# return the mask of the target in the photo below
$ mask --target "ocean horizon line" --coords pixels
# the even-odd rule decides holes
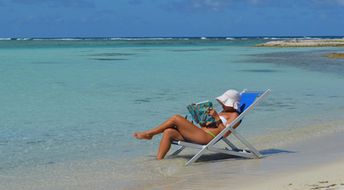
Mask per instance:
[[[332,38],[330,39],[339,38],[344,38],[344,36],[339,36],[335,35],[331,36],[281,36],[276,35],[278,36],[175,36],[153,37],[147,37],[143,36],[133,37],[110,37],[112,36],[106,37],[0,37],[0,41],[16,41],[45,40],[115,40],[113,41],[120,40],[208,40],[234,40],[257,39],[274,40],[285,39],[321,39]]]

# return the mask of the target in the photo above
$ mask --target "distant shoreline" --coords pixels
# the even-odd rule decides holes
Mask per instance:
[[[256,47],[344,47],[344,39],[338,39],[340,38],[336,39],[295,39],[281,40],[271,41],[264,43],[256,45]]]

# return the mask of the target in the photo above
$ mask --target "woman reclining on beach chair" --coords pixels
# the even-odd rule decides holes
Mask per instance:
[[[223,109],[222,111],[218,113],[213,109],[209,109],[209,115],[215,118],[215,123],[202,125],[200,128],[185,118],[179,115],[174,115],[158,126],[149,130],[134,133],[134,137],[138,139],[142,139],[149,140],[154,136],[158,134],[163,133],[157,155],[157,160],[163,159],[169,150],[173,141],[185,141],[200,144],[206,144],[208,143],[225,128],[226,124],[230,123],[239,116],[240,112],[240,93],[233,89],[227,91],[222,95],[216,98],[216,99],[221,105]],[[230,131],[224,135],[227,136],[230,134]],[[236,128],[240,123],[240,122],[233,127]]]

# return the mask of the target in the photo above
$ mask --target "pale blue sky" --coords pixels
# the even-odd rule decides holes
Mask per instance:
[[[96,0],[0,0],[0,37],[145,37],[190,36],[281,36],[344,35],[344,0]]]

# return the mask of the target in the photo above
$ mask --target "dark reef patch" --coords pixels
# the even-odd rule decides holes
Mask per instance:
[[[134,100],[135,105],[136,104],[147,103],[151,102],[151,98],[144,98],[142,99],[138,99]]]
[[[138,55],[134,53],[97,53],[95,54],[89,54],[89,56],[95,56],[108,57],[123,56],[129,56]]]
[[[90,60],[105,61],[124,61],[129,60],[128,57],[129,56],[133,56],[138,54],[132,53],[120,53],[112,52],[110,53],[100,53],[90,54],[87,56],[91,56]]]
[[[103,61],[124,61],[129,59],[119,58],[91,58],[92,60]]]
[[[44,65],[59,64],[61,63],[57,62],[54,62],[46,61],[43,61],[39,62],[31,62],[31,64],[35,64]]]
[[[208,51],[218,51],[223,49],[217,48],[203,48],[201,49],[177,49],[169,50],[167,51],[176,52],[193,52]]]
[[[271,69],[244,69],[239,71],[246,72],[261,73],[267,73],[280,72],[279,70]]]
[[[243,62],[258,63],[264,63],[264,64],[268,63],[283,66],[290,66],[299,68],[307,70],[322,72],[329,72],[338,74],[344,77],[344,59],[330,59],[324,56],[328,53],[334,50],[309,50],[307,51],[296,51],[276,52],[270,53],[254,54],[248,55],[247,59],[243,60]]]

